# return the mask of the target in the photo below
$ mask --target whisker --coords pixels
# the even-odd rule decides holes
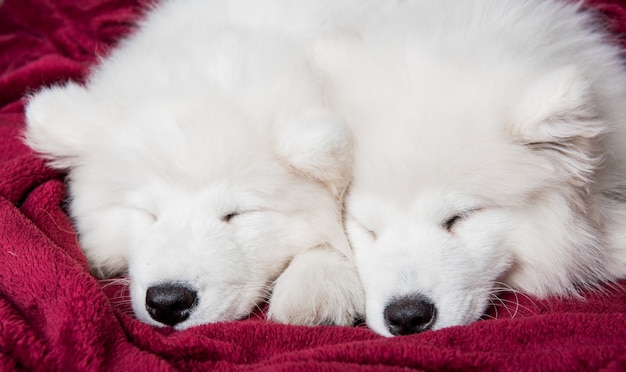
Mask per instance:
[[[128,287],[130,284],[130,279],[126,278],[110,278],[108,279],[100,279],[99,281],[103,289],[106,288],[113,286],[117,286]]]
[[[132,301],[128,290],[130,285],[130,279],[126,277],[117,277],[115,278],[100,279],[99,283],[101,287],[108,299],[110,304],[123,313],[131,315],[133,314],[132,305]]]
[[[500,315],[499,308],[504,308],[510,318],[514,318],[523,314],[531,315],[537,313],[540,309],[532,297],[518,290],[503,282],[495,282],[493,288],[488,292],[489,298],[489,302],[495,315],[485,314],[484,318],[498,318]],[[522,299],[526,302],[530,303],[533,306],[527,306],[522,303]],[[514,299],[509,299],[503,296],[506,295],[512,295]]]
[[[40,207],[37,211],[42,212],[47,215],[57,228],[62,232],[70,234],[77,236],[77,234],[76,232],[72,230],[68,230],[60,226],[58,222],[54,219],[51,213],[45,209],[41,208]]]

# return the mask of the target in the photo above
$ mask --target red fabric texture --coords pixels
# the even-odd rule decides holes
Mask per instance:
[[[242,321],[206,325],[182,331],[148,326],[134,319],[130,313],[124,287],[95,279],[89,273],[85,258],[77,245],[75,232],[64,210],[65,188],[62,175],[48,168],[19,140],[23,125],[23,96],[41,86],[70,79],[79,80],[84,77],[90,66],[122,36],[131,31],[135,21],[149,4],[149,0],[5,0],[0,7],[0,370],[144,370],[157,371],[180,370],[264,370],[287,371],[310,370],[402,370],[406,368],[458,370],[544,370],[565,371],[588,370],[626,371],[626,281],[602,293],[588,293],[584,299],[540,300],[507,294],[490,309],[487,319],[466,326],[389,339],[376,335],[365,327],[297,327],[271,323],[256,315]],[[593,0],[588,4],[598,10],[618,42],[626,48],[626,4],[621,0]]]

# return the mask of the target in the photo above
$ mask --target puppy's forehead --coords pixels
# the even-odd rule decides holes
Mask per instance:
[[[357,149],[352,188],[355,195],[369,193],[401,205],[409,205],[425,194],[447,199],[451,195],[479,198],[498,205],[509,200],[517,200],[539,186],[546,173],[545,162],[533,154],[526,148],[507,139],[503,128],[491,122],[486,130],[468,123],[458,122],[417,130],[397,127],[393,130],[369,133],[367,141],[361,141],[361,148]],[[421,123],[406,123],[420,127]]]

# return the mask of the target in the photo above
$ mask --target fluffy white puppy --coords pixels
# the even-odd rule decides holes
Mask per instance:
[[[352,127],[356,143],[354,178],[346,201],[346,223],[366,297],[366,323],[382,336],[400,335],[470,323],[481,317],[495,290],[504,286],[538,296],[575,294],[579,288],[596,287],[596,283],[626,276],[626,75],[619,52],[594,25],[593,16],[581,10],[579,4],[553,0],[418,0],[388,2],[376,12],[365,12],[321,37],[316,50],[319,65],[328,75],[333,105]]]
[[[156,325],[172,325],[178,330],[203,323],[232,320],[246,316],[273,290],[268,313],[274,321],[301,324],[350,324],[363,306],[362,292],[341,221],[341,198],[350,178],[352,140],[342,121],[325,108],[319,84],[309,69],[307,44],[333,7],[334,1],[252,0],[166,0],[149,12],[139,28],[97,67],[84,86],[74,83],[47,88],[32,96],[27,107],[26,143],[50,160],[51,166],[67,171],[70,190],[70,213],[75,222],[81,244],[95,274],[105,277],[129,272],[132,306],[139,320]]]

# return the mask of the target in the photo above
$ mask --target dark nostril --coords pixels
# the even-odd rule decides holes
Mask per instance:
[[[190,315],[197,302],[197,292],[179,284],[166,283],[150,287],[146,293],[146,299],[145,306],[147,311],[153,319],[161,323],[172,326],[186,320]]]
[[[393,299],[384,309],[384,315],[387,327],[392,335],[407,335],[421,332],[430,329],[433,325],[436,318],[436,309],[433,303],[426,297],[419,295],[410,295]]]

